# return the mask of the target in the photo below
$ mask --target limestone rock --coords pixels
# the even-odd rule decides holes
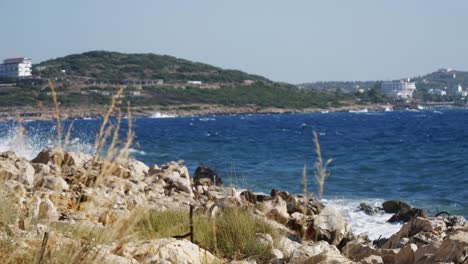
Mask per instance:
[[[375,250],[369,245],[363,244],[356,241],[351,241],[346,244],[342,250],[347,257],[355,261],[360,261],[375,254]]]
[[[286,237],[281,237],[279,240],[278,245],[279,243],[279,247],[284,254],[285,259],[286,258],[290,258],[293,253],[301,246],[301,244]]]
[[[66,152],[64,155],[64,165],[70,166],[74,166],[79,168],[84,167],[85,164],[92,159],[92,155],[76,152]]]
[[[266,212],[267,219],[268,218],[274,220],[279,223],[285,225],[288,223],[289,219],[289,215],[287,211],[287,205],[285,201],[279,196],[276,196],[273,201],[268,201],[264,203],[265,207],[264,212]]]
[[[352,236],[350,224],[347,222],[337,209],[331,206],[326,206],[321,212],[314,220],[313,227],[313,231],[312,239],[324,240],[335,246],[340,244],[340,243],[344,238],[348,238]]]
[[[32,186],[34,182],[34,177],[35,171],[31,164],[26,160],[21,158],[17,159],[6,159],[0,157],[0,180],[6,181],[7,180],[15,180],[20,182],[27,186]]]
[[[408,244],[402,248],[399,252],[396,257],[396,262],[399,263],[415,263],[415,253],[418,249],[418,246],[414,244],[410,243],[412,244]]]
[[[373,255],[368,257],[367,257],[361,260],[359,263],[364,264],[384,264],[382,257]]]
[[[193,195],[190,178],[186,178],[182,177],[181,176],[177,171],[173,171],[166,175],[167,176],[163,179],[173,186],[178,190]]]
[[[35,185],[36,189],[40,187],[48,189],[57,192],[65,191],[69,189],[69,185],[68,184],[62,177],[56,176],[43,176]]]
[[[433,263],[438,262],[445,262],[464,263],[468,263],[468,229],[461,229],[455,231],[448,236],[442,243],[438,252],[434,254],[433,260],[432,258]]]
[[[50,201],[48,197],[43,197],[39,203],[37,215],[37,219],[40,220],[44,219],[45,220],[56,221],[60,218],[59,217],[57,210],[54,204]]]
[[[338,263],[351,263],[351,261],[342,255],[336,247],[331,245],[324,241],[315,242],[308,241],[303,243],[300,247],[295,250],[290,259],[288,263]]]
[[[209,252],[186,240],[177,240],[173,238],[167,238],[163,239],[151,240],[146,241],[132,242],[116,248],[113,253],[117,255],[129,258],[134,258],[143,263],[178,263],[185,264],[220,263],[221,261]]]

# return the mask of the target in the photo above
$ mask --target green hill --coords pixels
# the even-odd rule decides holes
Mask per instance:
[[[43,76],[51,78],[64,76],[63,69],[67,76],[81,76],[95,78],[99,80],[121,81],[131,79],[162,79],[166,83],[172,83],[192,80],[196,80],[209,83],[237,83],[247,80],[272,82],[263,77],[249,74],[236,70],[226,70],[206,64],[194,62],[165,55],[147,54],[127,54],[115,52],[103,51],[91,51],[80,54],[77,54],[49,60],[34,65],[34,72]]]
[[[225,107],[233,108],[265,109],[270,108],[293,109],[337,107],[369,102],[365,99],[361,100],[354,95],[340,92],[320,91],[309,89],[301,89],[294,85],[272,81],[261,76],[250,74],[237,70],[228,70],[202,63],[194,62],[165,55],[147,54],[128,54],[104,51],[92,51],[44,61],[33,66],[33,73],[42,77],[39,81],[18,80],[16,87],[4,88],[0,91],[0,104],[6,107],[53,106],[50,91],[45,80],[51,79],[54,83],[62,107],[86,109],[94,107],[101,107],[109,102],[110,96],[123,86],[126,88],[122,98],[136,108],[194,109],[221,108]],[[187,81],[201,81],[196,83],[191,83]],[[156,83],[155,80],[164,80]]]

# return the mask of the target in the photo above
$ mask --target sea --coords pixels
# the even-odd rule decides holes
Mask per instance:
[[[354,233],[367,233],[372,239],[389,236],[399,230],[401,223],[391,224],[386,222],[392,215],[381,213],[371,217],[358,210],[358,204],[365,202],[373,206],[380,206],[384,200],[397,199],[426,210],[432,215],[444,211],[453,214],[468,216],[468,109],[435,109],[425,110],[350,113],[344,112],[289,114],[260,114],[177,117],[157,113],[151,118],[135,118],[132,125],[136,136],[130,155],[150,165],[183,160],[192,175],[199,164],[204,164],[218,172],[225,185],[260,193],[269,193],[273,189],[285,190],[294,194],[304,193],[305,188],[309,194],[317,196],[317,186],[314,175],[314,167],[317,157],[312,134],[317,133],[324,162],[332,159],[327,169],[330,174],[325,180],[323,203],[337,207],[351,223]],[[16,121],[0,122],[0,151],[12,150],[29,159],[34,158],[40,150],[56,143],[57,125],[51,121],[24,121],[25,134],[22,139],[18,139],[18,125]],[[73,121],[70,137],[70,150],[92,153],[95,139],[102,122],[98,120],[67,120],[62,125],[65,132]],[[123,119],[119,136],[124,140],[127,134],[127,120]],[[304,170],[308,187],[304,188]]]

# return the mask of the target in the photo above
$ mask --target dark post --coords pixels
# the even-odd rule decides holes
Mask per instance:
[[[193,244],[194,240],[194,236],[193,223],[193,207],[194,207],[191,203],[190,206],[190,239]]]
[[[46,249],[48,240],[49,234],[50,233],[46,232],[44,234],[41,250],[40,255],[40,257],[37,263],[42,263],[44,254]]]

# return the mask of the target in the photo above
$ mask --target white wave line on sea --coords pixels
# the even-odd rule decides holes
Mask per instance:
[[[377,239],[381,236],[387,238],[399,231],[402,227],[402,223],[390,223],[386,221],[393,215],[388,213],[380,212],[373,215],[368,215],[361,210],[357,209],[360,203],[364,202],[373,207],[381,207],[383,200],[381,199],[364,199],[360,200],[350,199],[334,199],[328,200],[324,199],[323,202],[327,205],[337,208],[341,213],[350,223],[354,234],[367,234],[371,240]]]

